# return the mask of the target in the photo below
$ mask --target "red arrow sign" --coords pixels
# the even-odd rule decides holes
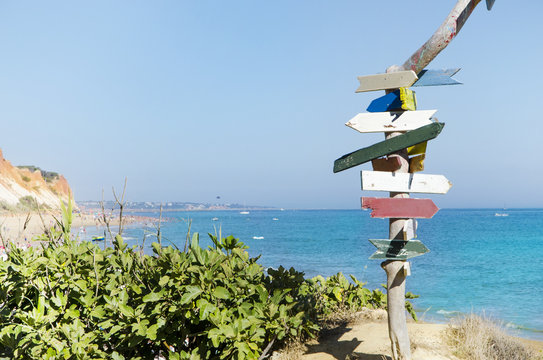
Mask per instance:
[[[396,198],[384,198],[362,197],[362,209],[372,209],[371,217],[386,218],[432,218],[435,213],[439,210],[431,199]]]

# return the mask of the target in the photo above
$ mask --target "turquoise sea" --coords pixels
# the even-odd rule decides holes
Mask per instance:
[[[414,304],[421,318],[427,321],[441,322],[459,314],[479,313],[500,321],[515,335],[543,340],[543,220],[543,209],[442,209],[431,219],[421,219],[418,223],[418,238],[431,250],[427,254],[411,259],[412,275],[407,278],[407,290],[419,295]],[[353,275],[367,283],[368,288],[379,288],[387,280],[379,261],[367,259],[376,250],[367,239],[388,238],[388,219],[371,219],[368,210],[310,210],[260,211],[250,210],[248,215],[236,211],[166,212],[162,214],[171,221],[162,224],[163,244],[173,243],[183,249],[190,219],[192,232],[199,232],[202,245],[211,245],[207,234],[221,231],[223,236],[233,234],[250,247],[248,252],[253,256],[261,255],[259,262],[266,267],[293,267],[311,277],[319,274],[327,276],[340,272]],[[144,235],[154,228],[131,225],[124,234],[131,244],[140,244]],[[141,215],[158,217],[157,213],[136,213]],[[148,237],[146,247],[153,240]]]

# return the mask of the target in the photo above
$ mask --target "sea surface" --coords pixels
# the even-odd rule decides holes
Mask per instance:
[[[543,209],[442,209],[431,219],[419,219],[417,237],[430,249],[429,253],[410,260],[412,273],[407,279],[407,290],[419,295],[413,302],[420,318],[426,321],[443,322],[458,315],[476,313],[501,322],[514,335],[543,341]],[[347,276],[352,274],[366,283],[370,289],[380,288],[386,281],[386,276],[380,265],[381,261],[367,259],[377,249],[367,240],[388,238],[388,219],[372,219],[368,210],[249,210],[248,214],[231,211],[164,212],[162,216],[171,220],[162,224],[163,245],[174,244],[183,249],[189,226],[192,233],[199,232],[202,246],[212,245],[207,234],[221,232],[223,236],[233,235],[248,245],[251,256],[261,255],[259,263],[267,267],[293,267],[309,277],[320,275],[328,276],[341,272]],[[138,224],[128,227],[124,235],[131,244],[140,244],[146,235],[146,249],[153,240],[154,226]],[[89,228],[85,234],[86,238],[103,230]],[[136,213],[140,215],[159,217],[157,213]]]

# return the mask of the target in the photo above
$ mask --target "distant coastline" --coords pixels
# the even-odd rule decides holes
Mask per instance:
[[[131,212],[160,212],[160,210],[165,211],[204,211],[227,210],[234,210],[238,211],[249,210],[280,210],[279,208],[273,207],[249,205],[250,206],[234,203],[231,204],[227,203],[223,204],[215,203],[177,202],[126,202],[123,210]],[[77,201],[78,206],[84,211],[101,210],[101,201]],[[104,208],[106,209],[118,208],[114,201],[104,201]]]
[[[339,211],[362,210],[360,207],[347,208],[329,208],[325,207],[313,208],[295,207],[297,208],[284,208],[271,206],[251,205],[244,205],[237,203],[226,203],[222,204],[218,203],[179,202],[146,202],[140,201],[138,202],[125,202],[124,210],[130,212],[160,212],[161,206],[163,211],[174,212],[197,211],[258,211],[267,210],[271,211],[286,210],[314,210]],[[460,210],[470,211],[485,210],[493,210],[503,212],[511,211],[543,209],[543,207],[510,207],[506,208],[500,207],[442,207],[439,211]],[[100,201],[91,200],[89,201],[77,201],[78,206],[85,212],[101,210],[101,206]],[[104,201],[104,208],[107,210],[117,207],[113,201]]]

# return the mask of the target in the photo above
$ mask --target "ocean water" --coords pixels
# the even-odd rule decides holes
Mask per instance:
[[[422,241],[431,251],[427,254],[411,259],[412,275],[407,278],[407,290],[419,295],[413,302],[420,318],[427,321],[443,322],[459,314],[477,313],[502,322],[514,335],[543,340],[543,216],[543,209],[442,209],[431,219],[419,219],[418,224],[417,239]],[[172,212],[163,213],[170,221],[162,224],[163,244],[172,243],[183,249],[190,219],[192,232],[199,232],[202,246],[212,245],[207,234],[221,232],[223,236],[233,235],[249,246],[249,253],[253,256],[261,255],[260,264],[273,267],[293,267],[311,277],[319,274],[327,276],[342,272],[346,275],[352,274],[366,283],[370,289],[379,288],[386,282],[386,274],[380,267],[381,261],[367,259],[376,249],[367,239],[388,238],[388,219],[371,219],[368,210],[308,210],[258,211],[250,210],[250,214],[242,214],[238,211]],[[144,234],[149,234],[154,228],[138,225],[128,226],[125,236],[131,244],[141,244]],[[149,236],[146,241],[146,247],[154,240]],[[155,212],[137,215],[158,216]],[[495,216],[506,212],[507,216]],[[88,230],[89,237],[93,230]]]

